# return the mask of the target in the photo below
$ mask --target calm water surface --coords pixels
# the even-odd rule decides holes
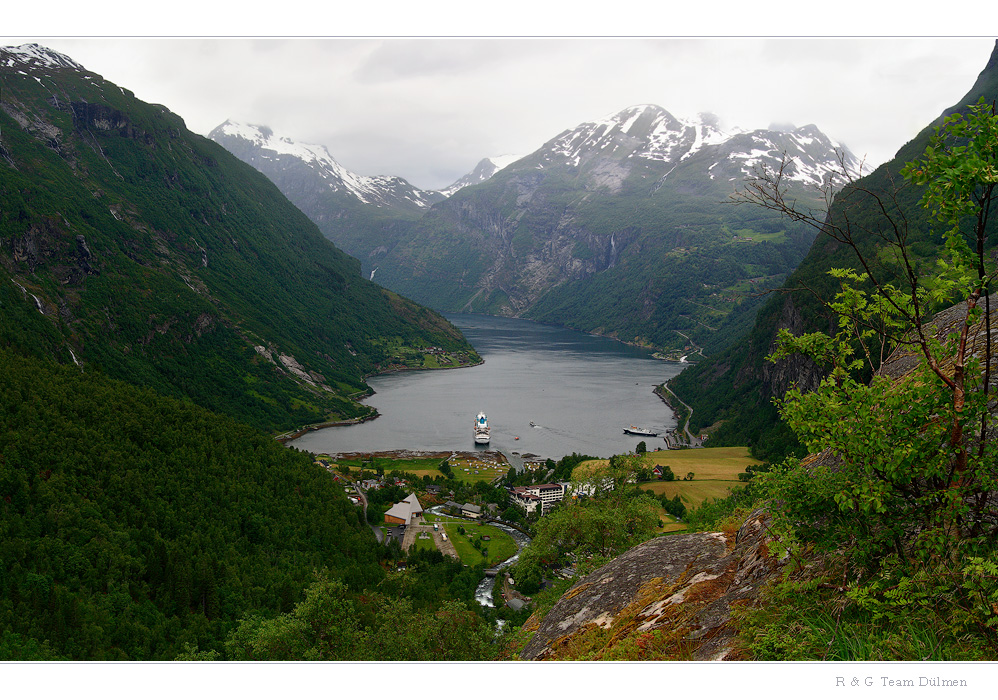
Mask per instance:
[[[685,365],[655,360],[650,353],[608,339],[528,321],[476,315],[448,315],[448,319],[458,327],[486,361],[481,366],[451,370],[408,372],[370,378],[369,383],[376,393],[365,401],[382,415],[370,423],[313,431],[288,444],[303,450],[327,453],[402,449],[425,450],[474,450],[473,421],[478,411],[487,413],[493,442],[488,447],[505,453],[557,458],[576,452],[605,457],[631,450],[643,439],[650,450],[666,446],[662,438],[642,438],[623,434],[623,428],[633,425],[663,432],[676,426],[671,409],[653,393],[654,387],[679,373]]]

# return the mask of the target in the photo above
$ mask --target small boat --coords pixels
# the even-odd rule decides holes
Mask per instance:
[[[628,428],[624,428],[623,431],[624,433],[634,435],[646,437],[657,437],[658,433],[646,428],[639,428],[632,425]]]

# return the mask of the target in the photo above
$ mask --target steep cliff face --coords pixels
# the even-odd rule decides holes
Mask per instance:
[[[761,587],[780,573],[783,564],[767,550],[767,517],[763,511],[753,512],[737,532],[697,533],[659,537],[634,548],[577,583],[542,619],[530,618],[524,628],[535,632],[520,656],[527,660],[731,660],[739,658],[731,609],[756,603]]]
[[[806,392],[816,390],[826,373],[810,358],[795,354],[773,362],[763,362],[760,369],[760,377],[762,385],[762,396],[767,397],[782,397],[791,387]],[[777,318],[775,331],[768,349],[770,354],[777,349],[776,333],[784,329],[796,336],[808,331],[813,322],[807,323],[797,307],[793,296],[788,295],[783,298],[782,310]],[[750,382],[751,376],[746,373],[742,380]]]

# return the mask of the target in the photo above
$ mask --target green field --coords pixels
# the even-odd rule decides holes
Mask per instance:
[[[358,470],[362,468],[368,471],[374,471],[379,468],[385,471],[404,471],[413,472],[431,470],[435,471],[441,460],[437,458],[387,458],[374,455],[372,459],[364,457],[342,457],[333,462],[334,466],[345,466],[353,470]],[[329,455],[319,455],[319,457],[329,459]]]
[[[686,524],[677,521],[675,517],[665,512],[665,510],[661,508],[659,510],[659,518],[663,524],[661,527],[657,528],[656,533],[680,532],[686,530]]]
[[[475,483],[479,481],[485,481],[490,483],[497,478],[505,475],[509,470],[510,466],[500,454],[498,461],[490,458],[477,459],[459,458],[448,460],[451,466],[456,480],[467,483]]]
[[[432,551],[436,551],[437,549],[433,536],[423,537],[417,535],[412,547],[416,551],[427,550]]]
[[[339,467],[347,467],[353,475],[363,470],[374,473],[379,468],[386,472],[395,471],[405,471],[417,477],[429,476],[433,478],[444,475],[439,471],[439,466],[446,455],[435,455],[431,457],[398,457],[375,454],[371,455],[355,455],[341,457],[334,460],[328,455],[317,455],[321,458],[330,461],[332,470],[339,471]],[[497,478],[505,475],[509,469],[509,465],[501,454],[493,453],[483,453],[481,457],[474,457],[463,454],[447,460],[451,466],[454,480],[464,483],[473,484],[479,481],[491,482]]]
[[[644,462],[649,469],[655,466],[668,465],[677,477],[675,481],[653,481],[640,484],[641,489],[650,490],[657,495],[664,494],[671,498],[678,494],[688,507],[694,507],[710,498],[722,498],[728,495],[732,487],[740,484],[738,474],[746,471],[747,467],[762,463],[751,457],[747,447],[719,447],[681,450],[667,450],[645,453]],[[573,479],[581,478],[594,466],[606,464],[606,460],[594,460],[578,465],[573,473]],[[682,480],[690,471],[695,477],[690,481]]]
[[[465,521],[459,522],[445,522],[443,526],[448,537],[452,542],[462,563],[472,566],[483,563],[488,567],[496,565],[515,554],[518,548],[512,537],[495,527],[489,525],[475,524]],[[472,541],[482,535],[491,536],[491,541],[487,542],[488,560],[486,561],[480,551],[473,546]],[[463,526],[466,534],[462,535],[458,531],[458,526]]]
[[[467,355],[450,353],[438,354],[423,353],[423,369],[444,369],[461,367],[469,365],[469,359]]]

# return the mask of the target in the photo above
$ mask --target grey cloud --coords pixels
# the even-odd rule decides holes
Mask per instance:
[[[423,78],[448,77],[468,75],[511,63],[529,63],[542,58],[557,49],[558,40],[518,39],[458,39],[437,38],[433,39],[415,39],[381,40],[365,62],[356,68],[355,77],[362,82],[376,82]]]
[[[914,133],[967,92],[986,62],[994,39],[619,38],[301,39],[162,39],[110,38],[46,40],[42,38],[20,38],[9,43],[38,41],[64,53],[149,102],[162,103],[182,117],[191,129],[204,134],[226,119],[271,125],[275,132],[299,141],[324,145],[347,167],[363,175],[396,174],[423,188],[444,186],[485,157],[508,153],[528,153],[560,132],[637,103],[654,103],[681,117],[711,110],[727,125],[758,129],[773,122],[811,123],[876,164],[888,158]]]

